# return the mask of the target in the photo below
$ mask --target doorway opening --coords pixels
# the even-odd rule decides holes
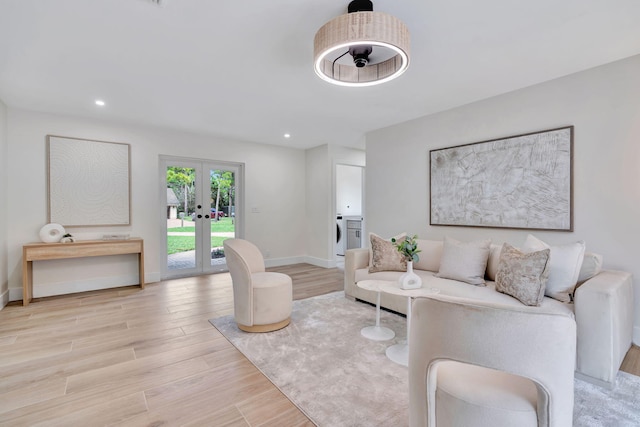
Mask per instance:
[[[343,262],[344,251],[354,248],[366,247],[366,242],[363,238],[364,234],[363,228],[364,216],[363,218],[364,194],[364,173],[365,169],[363,166],[344,164],[336,164],[335,169],[335,203],[336,233],[334,241],[334,252],[336,261],[340,266]]]

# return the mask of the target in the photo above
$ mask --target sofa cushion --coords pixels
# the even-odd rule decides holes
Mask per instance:
[[[563,302],[571,302],[571,295],[575,288],[583,261],[585,250],[585,243],[582,241],[563,245],[551,246],[530,234],[525,241],[523,247],[523,251],[530,252],[546,249],[550,249],[549,262],[549,275],[545,291],[545,295]]]
[[[406,272],[407,268],[407,263],[405,258],[397,249],[392,242],[381,237],[373,233],[370,233],[371,255],[372,253],[369,271],[372,273],[383,271],[402,271]],[[396,240],[401,240],[405,238],[406,235],[401,237],[396,237]]]
[[[439,270],[436,276],[442,278],[457,280],[475,285],[485,285],[484,279],[490,247],[490,240],[486,240],[469,242],[461,242],[451,238],[446,237],[444,242],[443,253]]]
[[[419,260],[413,264],[414,269],[426,270],[427,271],[438,272],[441,262],[443,250],[443,241],[436,240],[416,239],[418,249],[420,249]]]
[[[535,252],[524,253],[513,247],[506,242],[502,247],[500,259],[495,282],[496,291],[504,293],[517,299],[524,304],[530,306],[539,306],[544,298],[545,286],[548,276],[548,265],[550,250],[546,249]]]

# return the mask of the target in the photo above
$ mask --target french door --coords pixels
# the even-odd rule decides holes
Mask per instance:
[[[243,236],[242,203],[243,164],[239,164],[196,159],[160,156],[160,165],[163,200],[161,210],[162,216],[163,265],[162,278],[180,277],[228,271],[224,254],[223,241],[230,238]]]

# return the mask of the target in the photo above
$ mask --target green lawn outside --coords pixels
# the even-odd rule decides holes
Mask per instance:
[[[167,251],[168,255],[176,253],[195,250],[195,236],[167,236]],[[220,221],[211,221],[211,232],[235,232],[235,227],[231,218],[220,218]],[[229,237],[225,237],[211,236],[211,248],[222,247],[222,242]],[[169,228],[168,231],[175,232],[195,232],[195,226],[191,226],[189,227],[183,227]]]
[[[233,232],[235,227],[233,223],[231,218],[224,217],[219,220],[221,221],[211,221],[211,232]],[[179,227],[167,229],[170,231],[177,232],[195,232],[195,225],[190,227]]]
[[[176,253],[188,251],[195,250],[195,240],[194,236],[167,236],[167,245],[168,255]],[[218,247],[222,247],[222,242],[227,239],[227,237],[223,237],[211,236],[211,244],[212,248]]]

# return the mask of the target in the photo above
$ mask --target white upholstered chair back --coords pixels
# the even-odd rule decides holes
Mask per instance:
[[[537,413],[539,426],[572,426],[574,390],[574,373],[576,353],[576,324],[573,317],[545,312],[541,307],[506,306],[441,295],[436,295],[425,298],[417,298],[413,303],[409,348],[410,423],[412,427],[437,425],[436,403],[437,369],[439,362],[454,361],[498,370],[529,379],[537,388]]]

